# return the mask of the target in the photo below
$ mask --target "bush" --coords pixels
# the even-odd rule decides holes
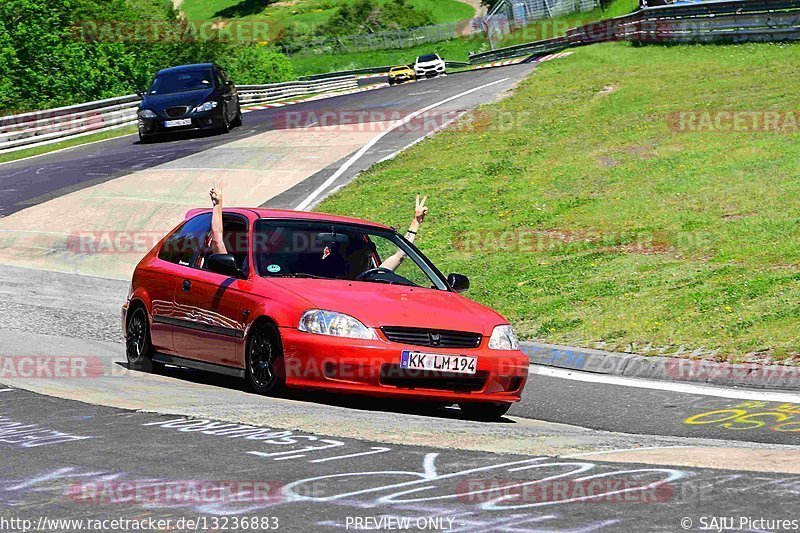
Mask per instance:
[[[17,58],[9,36],[1,20],[0,22],[0,109],[6,108],[7,106],[11,105],[14,99],[13,92],[13,85],[11,77],[12,72],[17,66]]]
[[[322,36],[340,36],[375,32],[390,29],[402,29],[429,25],[433,23],[433,17],[429,11],[416,8],[405,0],[390,0],[381,6],[373,0],[356,0],[353,4],[343,4],[327,22],[319,28],[318,33]]]
[[[169,0],[3,0],[0,4],[0,110],[40,109],[77,103],[131,93],[146,86],[157,70],[175,65],[202,62],[217,62],[229,70],[236,83],[264,83],[292,79],[293,73],[289,60],[271,48],[257,45],[230,44],[211,40],[187,39],[182,42],[125,42],[111,38],[101,42],[86,39],[76,30],[80,22],[89,21],[99,26],[104,22],[111,23],[101,27],[120,28],[120,22],[130,28],[154,22],[178,30],[186,30]]]
[[[295,78],[292,65],[286,56],[269,47],[255,44],[246,46],[239,46],[231,50],[231,55],[219,58],[218,62],[228,73],[237,84],[261,84],[279,82]]]

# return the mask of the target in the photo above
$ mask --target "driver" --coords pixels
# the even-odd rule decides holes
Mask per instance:
[[[223,238],[222,201],[222,182],[214,182],[209,193],[212,204],[212,217],[210,243],[212,254],[228,254]],[[414,242],[420,227],[428,212],[428,206],[426,206],[427,196],[421,198],[417,195],[415,201],[415,207],[414,216],[405,235],[406,239],[410,242]],[[396,253],[386,259],[381,263],[380,268],[384,268],[394,272],[406,258],[405,252],[399,249]]]

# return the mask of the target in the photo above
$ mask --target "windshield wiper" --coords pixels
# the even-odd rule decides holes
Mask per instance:
[[[303,278],[324,279],[333,279],[322,276],[305,273],[287,273],[285,274],[276,274],[268,276],[270,277],[293,278]]]
[[[359,281],[378,283],[413,287],[417,287],[419,286],[411,282],[407,282],[395,281],[385,279],[375,278],[369,278],[360,280]]]

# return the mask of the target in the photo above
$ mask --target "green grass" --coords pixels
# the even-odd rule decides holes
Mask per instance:
[[[407,223],[414,194],[428,194],[431,211],[418,241],[422,249],[446,272],[463,272],[472,278],[470,297],[497,309],[515,324],[524,338],[653,354],[698,353],[732,361],[767,359],[798,359],[800,347],[800,133],[681,132],[670,125],[669,114],[689,110],[800,110],[800,97],[791,74],[800,60],[800,45],[660,46],[637,47],[620,42],[575,49],[571,56],[541,65],[507,100],[481,108],[475,126],[448,130],[371,170],[322,204],[320,210],[368,218],[400,227]],[[518,251],[514,246],[492,245],[468,252],[457,245],[464,232],[536,230],[544,251]]]
[[[333,15],[337,6],[343,4],[342,0],[299,0],[295,2],[279,2],[264,0],[183,0],[181,10],[189,20],[206,20],[225,16],[225,18],[258,17],[284,27],[291,25],[304,26],[315,26],[324,22]],[[475,10],[467,4],[454,0],[410,0],[408,4],[431,11],[435,23],[451,22],[470,18],[475,15]],[[355,0],[343,0],[350,2]],[[386,0],[378,0],[382,3]]]
[[[130,134],[134,134],[138,131],[135,125],[121,128],[75,138],[52,144],[20,150],[14,152],[4,153],[0,154],[0,163],[16,160],[43,154],[71,147]]]
[[[295,72],[300,76],[304,76],[335,71],[398,64],[410,64],[419,55],[432,52],[437,52],[448,61],[467,61],[470,53],[478,53],[490,50],[488,40],[484,37],[469,39],[456,39],[404,49],[386,50],[370,52],[324,55],[294,55],[291,59]],[[615,0],[606,10],[598,9],[587,12],[570,14],[552,19],[534,22],[505,36],[495,43],[495,48],[515,45],[564,35],[567,29],[601,19],[614,17],[631,12],[638,7],[638,0]]]
[[[427,53],[436,52],[449,61],[466,61],[470,52],[481,50],[483,46],[488,50],[488,45],[485,40],[452,39],[438,43],[428,44],[410,48],[346,54],[292,56],[291,59],[296,75],[301,76],[337,71],[378,66],[409,64],[413,62],[417,56]]]

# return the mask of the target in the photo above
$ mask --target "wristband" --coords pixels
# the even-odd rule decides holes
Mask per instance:
[[[409,229],[407,232],[408,233],[415,235],[417,235],[417,232],[415,231],[413,231]]]

